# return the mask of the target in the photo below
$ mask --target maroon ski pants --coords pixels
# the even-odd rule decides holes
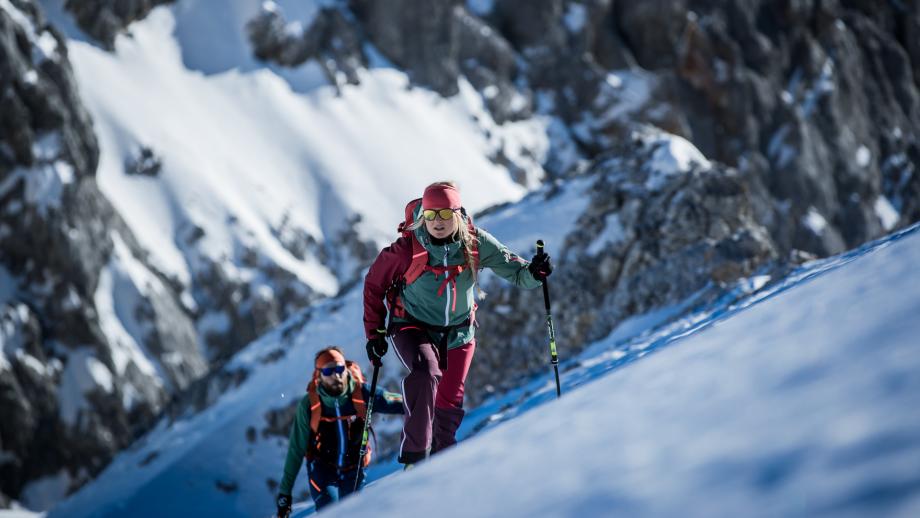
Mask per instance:
[[[403,399],[406,411],[400,451],[400,462],[411,463],[424,459],[430,453],[436,453],[456,443],[455,433],[461,422],[465,413],[462,407],[465,382],[475,350],[475,340],[448,351],[448,367],[444,373],[439,367],[439,358],[437,345],[426,330],[413,326],[408,326],[396,332],[393,337],[396,353],[409,372],[402,382]]]

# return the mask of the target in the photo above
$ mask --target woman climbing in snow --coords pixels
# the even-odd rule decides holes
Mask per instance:
[[[459,192],[453,182],[438,182],[427,187],[422,198],[406,206],[406,222],[399,228],[404,234],[379,254],[366,276],[364,290],[364,322],[366,331],[368,358],[378,367],[388,348],[387,336],[392,339],[399,359],[409,371],[402,384],[406,415],[398,460],[407,467],[456,443],[455,434],[465,413],[462,407],[465,381],[475,349],[475,295],[479,269],[490,268],[498,275],[520,287],[537,288],[552,271],[549,255],[536,255],[531,263],[513,253],[487,232],[474,226],[462,206]],[[385,325],[389,308],[389,325]]]

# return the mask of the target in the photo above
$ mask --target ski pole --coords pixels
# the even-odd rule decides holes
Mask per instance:
[[[556,345],[554,325],[552,320],[550,299],[547,278],[542,278],[542,284],[546,314],[546,321],[549,335],[551,359],[555,375],[557,398],[561,396],[561,387],[558,366],[558,359]],[[537,240],[536,245],[537,256],[541,256],[545,255],[544,248],[544,244],[542,240]]]
[[[368,438],[378,380],[379,366],[375,364],[373,369],[372,380],[367,406],[365,420],[358,458],[358,464],[353,491],[357,492],[360,479],[363,468],[364,458],[367,452]]]

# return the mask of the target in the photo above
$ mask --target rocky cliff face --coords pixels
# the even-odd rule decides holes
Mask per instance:
[[[684,85],[681,102],[688,135],[708,154],[726,163],[756,169],[777,203],[776,218],[770,230],[784,248],[795,247],[823,255],[838,252],[884,233],[895,225],[917,220],[916,175],[900,164],[917,162],[918,81],[912,70],[908,36],[895,20],[918,13],[918,5],[888,3],[884,8],[861,2],[751,3],[724,10],[691,2],[687,9],[697,9],[695,16],[688,16],[683,37],[670,55],[676,62],[677,84]],[[890,204],[900,217],[882,216]],[[828,225],[806,224],[824,219]],[[647,66],[659,66],[663,62],[652,60]]]
[[[63,38],[45,22],[39,9],[31,2],[13,0],[0,10],[0,112],[0,317],[0,404],[4,417],[0,424],[2,494],[19,496],[25,482],[46,477],[63,480],[63,489],[80,484],[101,469],[114,454],[143,432],[166,401],[206,371],[191,318],[178,301],[176,293],[145,262],[145,253],[95,184],[94,174],[99,155],[91,121],[77,95]]]
[[[413,0],[353,1],[326,9],[347,28],[337,34],[352,42],[339,68],[367,61],[361,46],[353,42],[360,36],[400,68],[405,68],[415,83],[448,95],[456,94],[458,78],[465,78],[479,90],[498,121],[542,113],[560,117],[585,158],[591,159],[630,137],[634,123],[651,124],[692,141],[706,156],[760,176],[774,202],[767,225],[781,250],[799,249],[822,255],[839,252],[920,217],[917,198],[920,181],[915,170],[918,157],[918,43],[910,37],[920,18],[919,2],[876,3],[853,1],[775,2],[744,0],[725,3],[700,0],[629,2],[612,0],[531,2],[520,0],[422,2]],[[281,28],[280,14],[273,12],[253,22],[252,38],[261,58],[292,64],[317,56],[316,50],[301,52],[296,60],[289,60],[290,48],[320,48],[296,42],[317,41],[320,28],[329,47],[342,48],[322,16],[300,36],[287,35],[288,44],[269,37],[267,19]],[[628,72],[643,74],[651,91],[647,98],[635,99],[637,92],[624,87],[620,78]],[[548,168],[551,174],[564,174],[571,162]],[[638,109],[627,110],[624,102],[638,102]]]

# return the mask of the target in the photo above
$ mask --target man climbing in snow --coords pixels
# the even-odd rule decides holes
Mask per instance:
[[[353,491],[358,470],[359,453],[370,390],[357,364],[347,360],[339,347],[328,347],[316,353],[314,373],[306,394],[299,403],[289,437],[289,445],[277,502],[278,518],[284,518],[290,515],[292,502],[292,490],[303,460],[306,455],[310,491],[317,510],[348,495]],[[403,414],[402,396],[377,388],[373,406],[374,413]],[[366,467],[370,460],[370,449],[362,461]],[[361,474],[357,486],[362,488],[364,481],[364,470]]]
[[[461,204],[460,193],[452,182],[438,182],[427,187],[422,198],[407,205],[399,239],[381,251],[366,276],[364,290],[364,317],[368,357],[377,366],[388,349],[387,336],[392,338],[399,359],[410,372],[402,381],[406,410],[399,460],[406,468],[456,443],[455,435],[465,413],[462,407],[465,382],[475,348],[475,309],[474,294],[480,269],[488,267],[499,276],[520,287],[537,288],[553,271],[548,255],[539,254],[530,262],[513,253],[487,232],[474,226]],[[386,323],[388,311],[391,319]]]

